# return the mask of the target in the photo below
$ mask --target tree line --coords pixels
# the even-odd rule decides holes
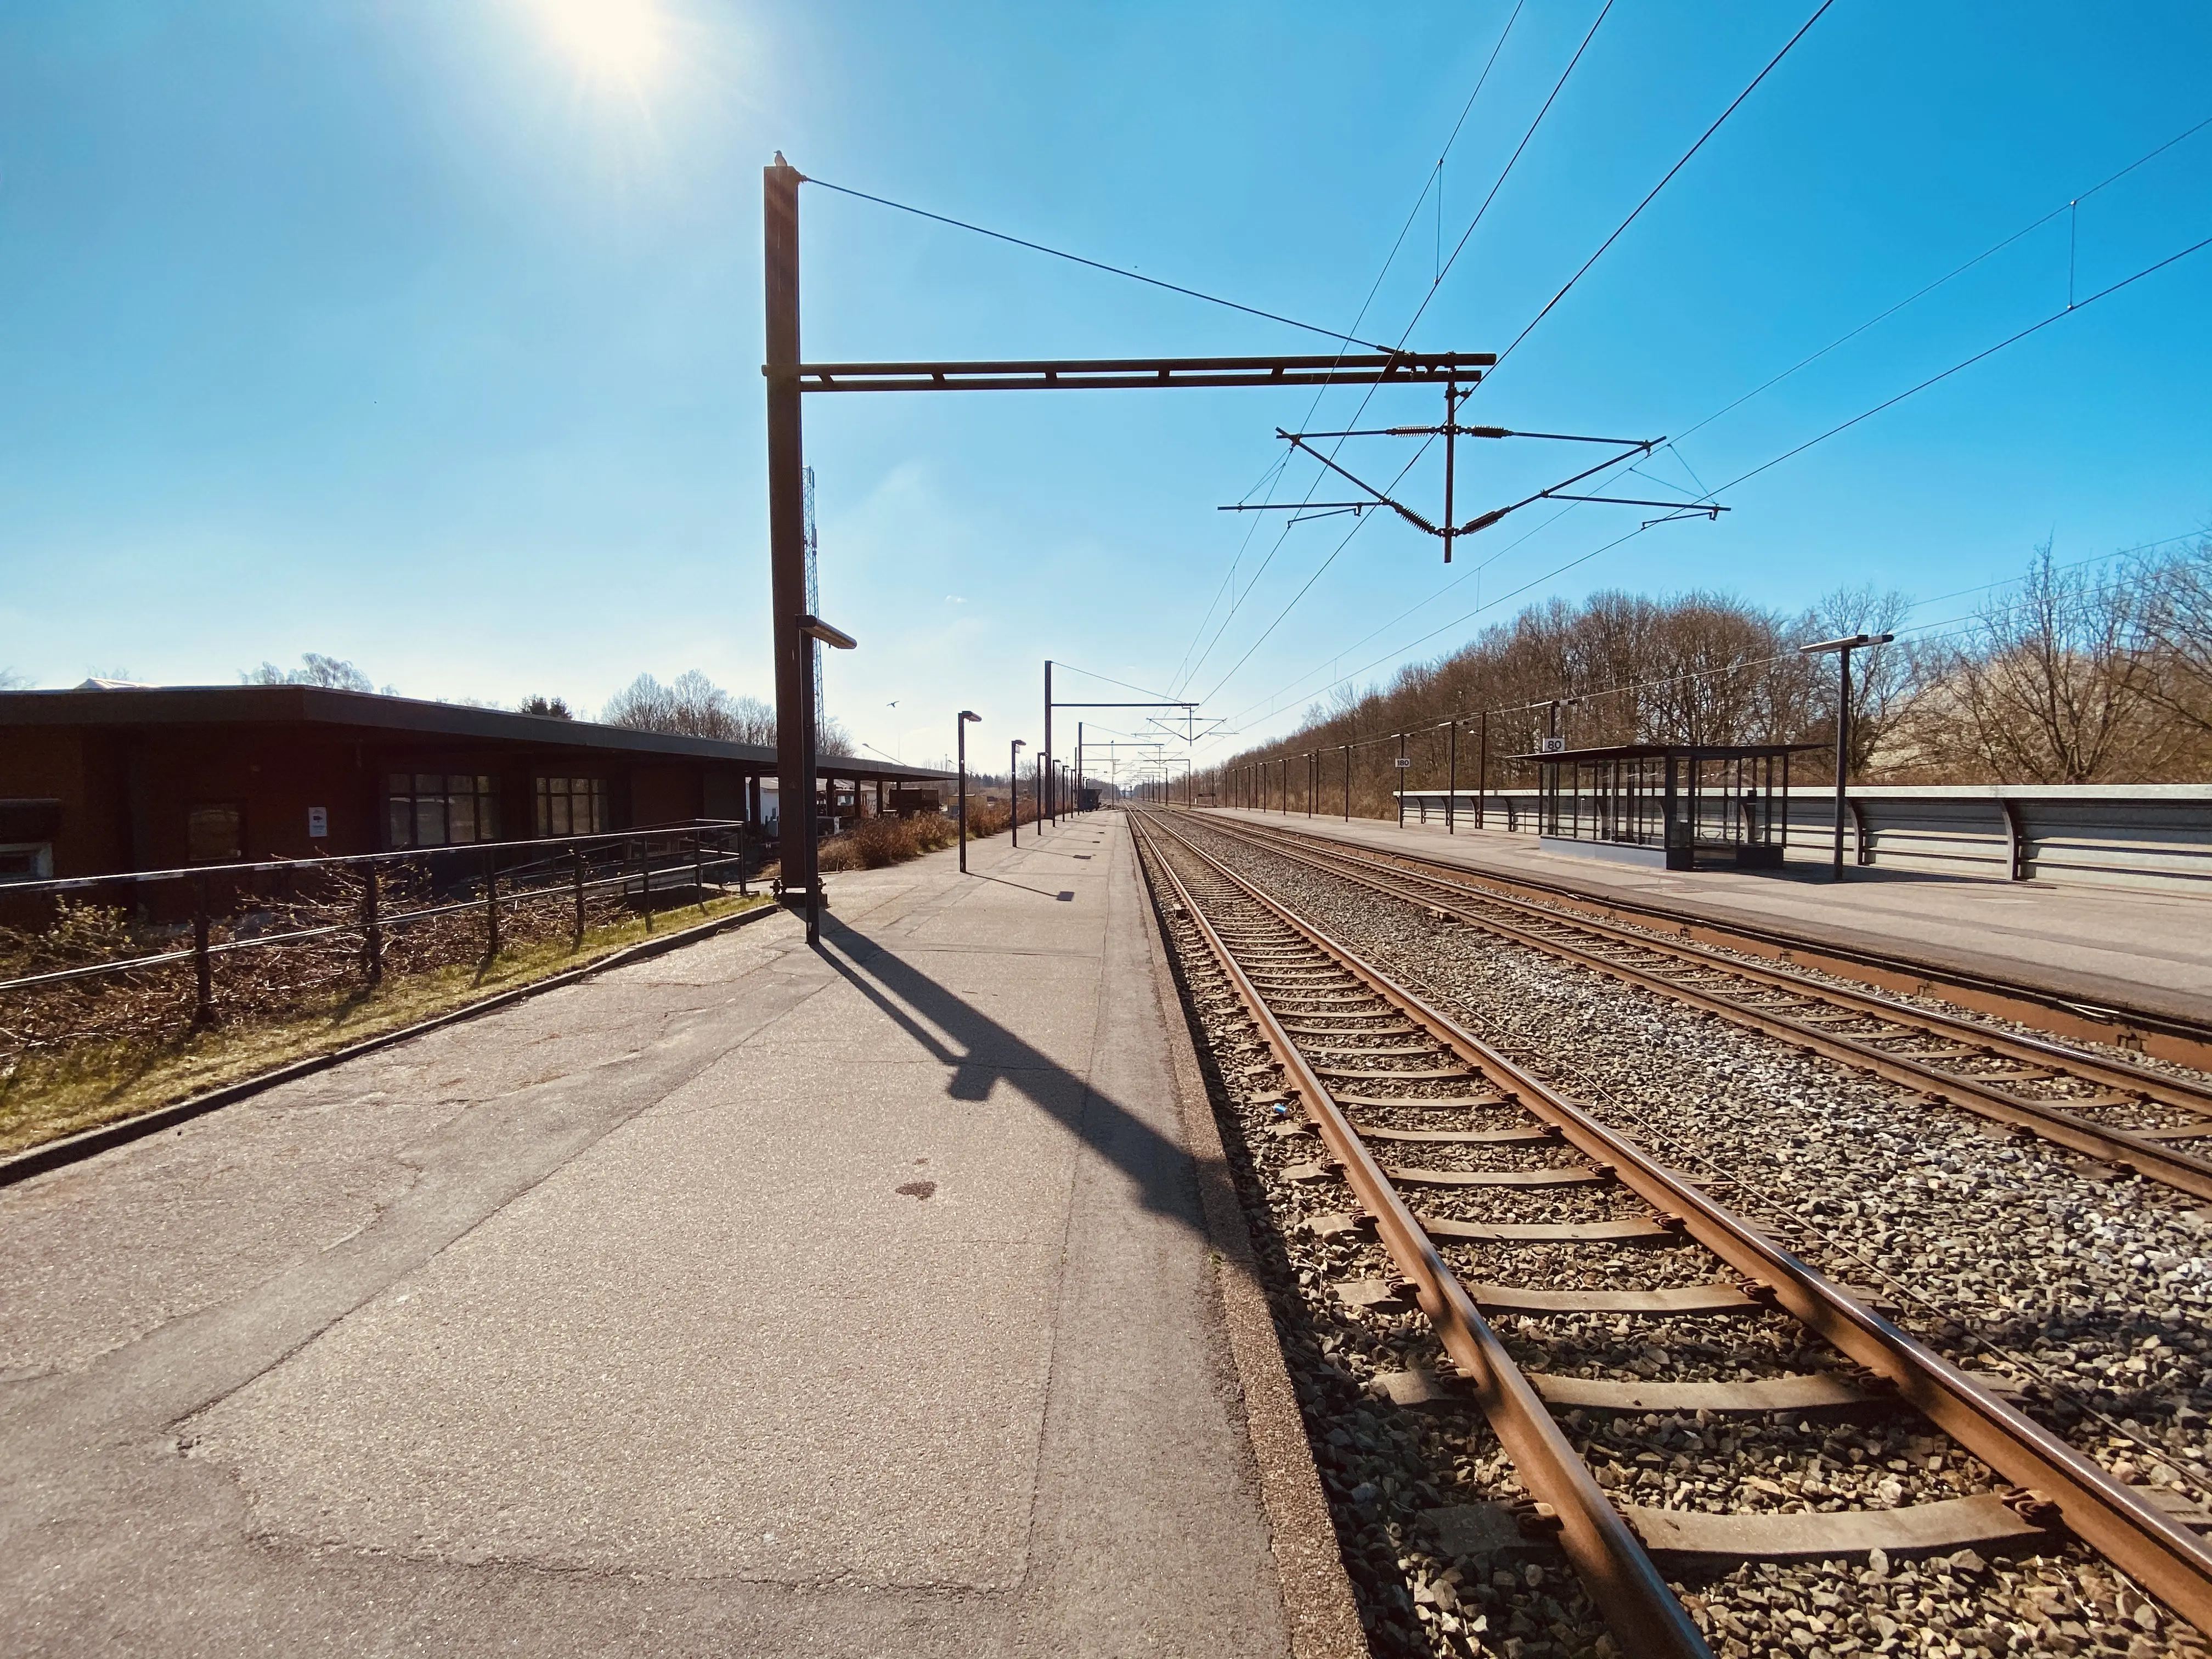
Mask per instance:
[[[776,716],[773,706],[755,696],[728,692],[695,668],[664,685],[651,673],[642,673],[607,702],[600,713],[601,723],[636,730],[718,739],[773,748],[776,741]],[[848,731],[836,718],[817,714],[817,748],[820,754],[850,754],[854,745]]]
[[[2046,543],[2021,575],[1954,617],[1908,631],[1909,597],[1867,586],[1838,588],[1794,614],[1705,590],[1655,598],[1614,590],[1530,606],[1440,659],[1403,667],[1387,685],[1341,689],[1308,709],[1297,731],[1197,775],[1201,793],[1255,763],[1267,763],[1269,804],[1289,799],[1341,811],[1347,787],[1354,812],[1390,814],[1401,737],[1413,787],[1443,786],[1455,720],[1460,786],[1473,789],[1486,752],[1490,787],[1529,787],[1541,738],[1555,731],[1571,749],[1651,741],[1680,744],[1833,743],[1838,678],[1833,658],[1804,656],[1801,645],[1856,634],[1899,633],[1895,643],[1854,652],[1850,774],[1862,783],[2127,783],[2212,781],[2212,536],[2187,547],[2088,566],[2061,566]]]
[[[641,673],[605,702],[599,715],[600,723],[638,731],[710,738],[773,748],[777,724],[773,707],[757,697],[729,692],[695,668],[665,684],[651,673]],[[241,684],[307,685],[367,693],[377,690],[368,676],[350,661],[307,652],[299,668],[286,670],[267,662],[240,675]],[[514,705],[515,712],[566,720],[579,718],[564,697],[532,693]],[[825,754],[849,754],[853,741],[840,720],[825,717],[817,731],[817,749]],[[464,706],[496,708],[499,705],[465,698]],[[398,696],[395,687],[386,685],[381,694]]]

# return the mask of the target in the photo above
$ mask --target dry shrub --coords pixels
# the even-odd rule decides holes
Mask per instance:
[[[863,820],[851,830],[824,841],[818,849],[819,869],[828,872],[882,868],[955,845],[957,836],[952,820],[943,813],[922,813],[906,818],[879,817]]]
[[[970,796],[967,816],[968,835],[969,840],[979,840],[1006,832],[1013,819],[1007,804]],[[1037,817],[1035,802],[1024,799],[1020,804],[1020,822],[1024,824],[1035,823]]]
[[[981,839],[1006,832],[1011,821],[1010,811],[1003,805],[973,803],[967,814],[968,834],[970,840]]]

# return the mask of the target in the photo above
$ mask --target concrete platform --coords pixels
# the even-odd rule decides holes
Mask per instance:
[[[836,878],[819,953],[781,915],[307,1079],[0,1194],[0,1642],[10,1654],[403,1652],[1277,1656],[1292,1650],[1286,1608],[1181,1109],[1134,861],[1119,817],[1105,814],[1024,842],[978,846],[964,880],[947,853],[900,869]]]
[[[1363,846],[1401,850],[1476,870],[1541,880],[1717,923],[1766,928],[1821,944],[1905,957],[1948,971],[2011,981],[2093,1006],[2203,1023],[2212,1022],[2212,899],[2122,889],[1987,880],[1851,866],[1840,886],[1830,881],[1828,865],[1794,862],[1773,871],[1672,872],[1541,851],[1531,836],[1462,829],[1449,836],[1440,823],[1401,828],[1388,821],[1218,809],[1219,815],[1319,834]]]

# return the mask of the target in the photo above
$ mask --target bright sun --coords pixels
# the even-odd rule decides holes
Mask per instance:
[[[649,78],[666,52],[665,21],[655,0],[533,0],[534,8],[543,19],[556,45],[592,78],[635,83]]]

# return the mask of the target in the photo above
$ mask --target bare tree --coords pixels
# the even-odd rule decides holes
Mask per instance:
[[[2183,551],[2132,563],[2126,573],[2137,587],[2136,623],[2154,669],[2146,692],[2160,710],[2200,739],[2212,736],[2212,535]],[[2195,744],[2201,767],[2203,744]]]
[[[1864,777],[1877,756],[1894,744],[1917,684],[1914,656],[1906,644],[1899,642],[1854,651],[1851,654],[1852,713],[1848,769],[1853,778]],[[1798,624],[1796,644],[1863,635],[1894,634],[1912,608],[1906,595],[1895,590],[1879,591],[1869,583],[1835,589],[1809,607]],[[1814,669],[1815,681],[1811,695],[1815,720],[1802,729],[1819,732],[1832,743],[1839,676],[1825,665]]]
[[[775,743],[775,716],[772,707],[752,696],[734,696],[714,684],[702,672],[693,668],[678,676],[672,685],[664,685],[649,673],[643,673],[607,702],[600,715],[604,723],[634,729],[769,746]],[[836,721],[826,721],[817,740],[825,752],[836,752],[848,740]]]
[[[366,693],[377,690],[369,678],[349,661],[310,652],[302,654],[301,667],[287,671],[266,662],[240,676],[241,684],[267,685],[306,685]]]
[[[1934,680],[1914,702],[1923,750],[1948,771],[1968,770],[1997,781],[2075,784],[2157,776],[2172,748],[2170,725],[2159,719],[2150,696],[2151,664],[2140,646],[2134,592],[2124,580],[2099,580],[2088,571],[2057,569],[2048,542],[2038,549],[2022,584],[1986,605],[1966,639],[1933,653]]]
[[[649,673],[642,673],[610,699],[601,710],[600,720],[603,724],[635,730],[665,732],[675,731],[673,705],[669,690]]]

